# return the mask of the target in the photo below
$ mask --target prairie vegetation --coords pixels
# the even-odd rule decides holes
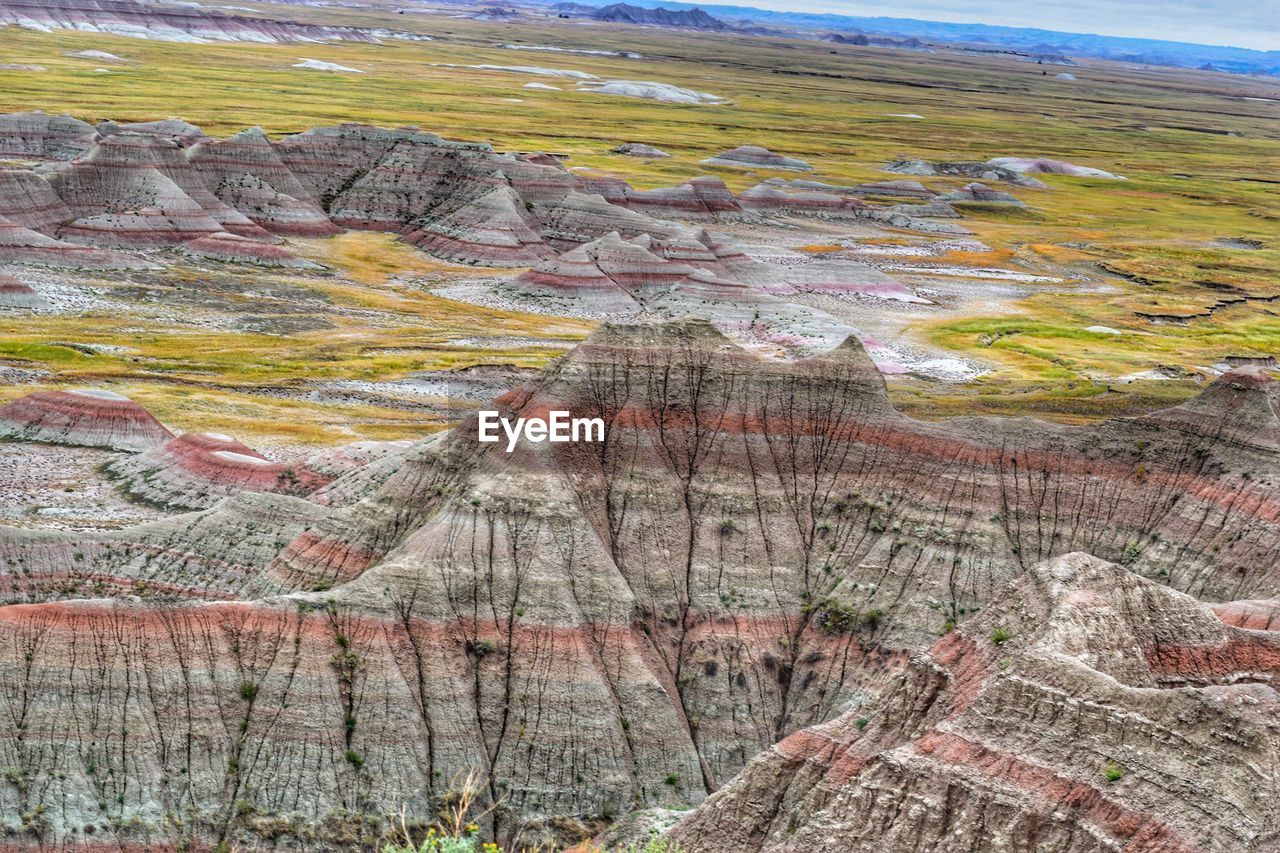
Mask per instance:
[[[1280,200],[1273,187],[1280,161],[1274,85],[1243,77],[1091,62],[1065,82],[1032,63],[761,38],[727,37],[525,19],[519,25],[373,11],[289,7],[295,19],[417,30],[433,41],[291,46],[233,44],[185,45],[92,35],[6,30],[0,63],[38,63],[47,72],[0,71],[0,111],[35,109],[122,121],[181,116],[220,136],[257,124],[273,135],[346,121],[418,126],[450,138],[491,141],[499,150],[546,150],[570,156],[569,164],[621,175],[643,189],[713,172],[739,191],[774,173],[704,166],[700,160],[734,145],[751,142],[814,163],[816,179],[839,183],[886,179],[879,167],[900,155],[938,160],[982,160],[1001,155],[1049,156],[1112,171],[1128,181],[1043,176],[1050,190],[1014,189],[1030,209],[970,206],[967,224],[992,252],[930,259],[965,266],[990,266],[1064,278],[1070,287],[1029,287],[1017,297],[913,319],[903,341],[947,351],[989,369],[979,381],[961,385],[895,378],[895,403],[921,417],[976,412],[1034,414],[1073,422],[1143,410],[1188,397],[1223,357],[1276,354]],[[0,342],[0,354],[87,380],[102,376],[131,380],[127,393],[197,381],[182,409],[216,418],[221,405],[234,409],[237,384],[293,382],[299,376],[390,377],[478,360],[444,341],[477,333],[575,340],[591,325],[466,306],[431,297],[423,287],[458,274],[382,235],[354,234],[290,247],[335,271],[293,283],[338,306],[377,312],[395,321],[372,323],[350,312],[330,328],[274,334],[212,331],[205,335],[126,335],[91,317],[37,320]],[[238,426],[288,419],[308,440],[335,441],[352,436],[325,426],[349,419],[357,436],[414,436],[439,418],[370,411],[304,415],[285,404],[262,401]],[[697,107],[591,94],[566,79],[466,67],[481,65],[543,65],[613,78],[662,81],[720,95],[726,104]],[[142,351],[129,357],[85,356],[55,345],[67,339],[123,344]],[[628,139],[657,145],[674,156],[660,161],[614,155],[608,149]],[[538,366],[560,350],[523,347],[482,357]],[[503,49],[511,43],[639,53],[642,58]],[[129,60],[96,74],[97,61],[68,55],[84,49],[110,50]],[[335,62],[367,72],[341,75],[291,67],[304,58]],[[529,82],[552,82],[563,91],[524,89]],[[813,253],[832,248],[820,240],[799,243]],[[936,186],[960,185],[957,179],[929,179]]]

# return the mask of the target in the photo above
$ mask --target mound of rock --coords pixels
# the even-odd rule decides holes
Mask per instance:
[[[778,170],[803,171],[812,171],[812,166],[802,160],[777,154],[763,147],[754,145],[743,145],[701,161],[707,165],[726,166],[740,168],[760,168]]]
[[[67,115],[53,116],[40,112],[26,112],[0,115],[0,159],[15,159],[65,161],[85,153],[92,146],[94,139],[94,127],[90,124]]]
[[[127,133],[153,136],[173,141],[185,148],[199,141],[209,138],[201,128],[182,119],[173,117],[154,121],[118,123],[111,121],[100,122],[96,128],[98,135],[103,138],[119,133]]]
[[[13,401],[0,408],[0,436],[16,439],[130,451],[142,451],[160,445],[173,435],[139,404],[117,393],[105,389],[39,391]]]
[[[305,59],[295,64],[291,67],[307,70],[327,71],[331,72],[363,74],[363,70],[331,62],[312,59]]]
[[[805,291],[844,294],[857,292],[860,285],[868,296],[885,285],[864,280],[876,275],[867,269],[864,276],[846,275],[814,276],[801,287],[782,275],[758,275],[756,267],[764,267],[703,232],[689,232],[675,237],[656,240],[647,234],[625,239],[616,232],[579,247],[518,277],[508,286],[523,297],[550,301],[547,307],[554,311],[600,317],[644,311],[662,318],[703,317],[736,340],[773,351],[811,352],[829,348],[855,332],[852,328],[826,313],[785,302],[773,294]],[[903,288],[901,298],[913,298]]]
[[[883,167],[883,171],[920,176],[936,176],[968,178],[983,181],[1000,181],[1038,189],[1048,189],[1046,184],[1028,175],[1010,168],[990,163],[959,161],[927,161],[920,159],[901,159],[894,161]]]
[[[865,296],[919,304],[930,304],[928,300],[918,297],[898,281],[887,274],[865,264],[841,259],[813,261],[787,270],[787,280],[798,290],[804,292]]]
[[[283,247],[224,232],[217,232],[183,244],[179,249],[184,253],[205,259],[237,263],[245,263],[268,267],[314,268],[318,265],[297,257]]]
[[[510,187],[499,187],[477,198],[457,201],[450,210],[436,210],[433,215],[414,222],[406,237],[407,241],[435,255],[463,263],[477,263],[496,266],[526,266],[547,258],[554,254],[542,239],[537,222],[525,208],[520,196]]]
[[[91,49],[72,52],[66,55],[73,57],[105,61],[126,62],[124,58],[112,53],[104,51]]]
[[[637,190],[621,179],[582,176],[585,191],[599,193],[611,203],[654,216],[677,216],[685,218],[713,217],[740,212],[743,206],[719,177],[703,176],[691,179],[675,187],[662,187],[649,190]]]
[[[69,30],[164,41],[200,44],[211,42],[243,42],[283,44],[340,41],[375,43],[379,41],[377,31],[353,27],[313,25],[293,21],[257,17],[242,8],[231,12],[205,8],[195,3],[146,3],[135,0],[0,0],[0,25],[10,24],[42,32]],[[98,51],[83,51],[86,55],[102,53]]]
[[[666,103],[696,105],[711,105],[724,103],[725,99],[713,94],[652,81],[612,80],[579,82],[579,89],[593,93],[660,101]]]
[[[1280,704],[1280,635],[1225,625],[1205,604],[1113,565],[1082,554],[1070,554],[1031,568],[995,604],[912,660],[882,697],[823,725],[797,732],[770,749],[669,834],[688,851],[832,849],[943,849],[960,838],[972,849],[1013,849],[1030,843],[1042,850],[1128,849],[1141,850],[1265,849],[1274,837],[1271,770],[1255,760],[1280,746],[1275,713]]]
[[[624,240],[616,232],[583,245],[535,267],[515,280],[513,286],[522,294],[558,299],[583,312],[608,314],[636,312],[642,309],[633,291],[657,290],[677,285],[695,270],[691,267],[671,262],[652,254],[642,247]]]
[[[981,204],[1026,207],[1025,203],[1012,194],[1005,191],[991,188],[978,182],[974,182],[942,196],[942,200],[951,204]]]
[[[191,148],[188,159],[205,183],[224,203],[238,211],[262,229],[274,234],[309,237],[330,236],[339,232],[316,201],[281,159],[261,128],[251,128],[224,140],[201,141]]]
[[[506,8],[498,6],[487,6],[467,17],[474,20],[506,22],[511,21],[521,20],[525,17],[515,8]]]
[[[609,150],[614,153],[643,158],[667,158],[672,155],[660,149],[650,145],[642,143],[623,143]]]
[[[123,253],[75,245],[54,239],[34,230],[22,226],[0,215],[0,262],[41,265],[79,269],[112,270],[143,269],[158,269],[157,265]]]
[[[793,189],[783,185],[764,182],[753,187],[738,196],[738,200],[743,208],[753,210],[765,210],[826,216],[845,214],[855,215],[866,206],[855,200],[850,200],[829,192],[811,189]]]
[[[916,181],[908,179],[880,181],[868,182],[844,189],[849,193],[857,196],[874,197],[890,199],[907,199],[928,200],[938,196],[937,191],[931,189]]]
[[[107,470],[129,494],[162,507],[189,510],[206,509],[226,497],[241,492],[264,492],[306,496],[332,480],[307,468],[273,462],[254,450],[228,436],[216,433],[186,433],[139,454],[109,463]]]
[[[1041,158],[1002,157],[990,159],[986,165],[1006,169],[1021,174],[1048,174],[1107,179],[1124,180],[1121,176],[1096,168],[1081,166],[1064,161]]]
[[[0,273],[0,308],[23,309],[33,309],[43,307],[46,303],[32,287],[11,276]]]
[[[47,174],[47,179],[54,192],[70,212],[72,219],[59,228],[59,236],[68,241],[115,247],[146,247],[174,245],[222,231],[224,226],[160,168],[166,149],[185,172],[187,167],[174,143],[151,136],[121,133],[104,138],[87,155]]]

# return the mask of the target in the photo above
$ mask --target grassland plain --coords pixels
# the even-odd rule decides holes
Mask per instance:
[[[1049,177],[1050,191],[1019,191],[1032,209],[970,208],[968,224],[993,253],[955,258],[957,264],[1061,271],[1093,285],[1070,292],[1039,288],[1014,304],[914,322],[907,337],[988,365],[988,374],[964,386],[895,379],[894,400],[911,413],[925,416],[977,411],[1082,420],[1137,411],[1190,395],[1198,379],[1148,381],[1142,377],[1210,366],[1230,355],[1268,356],[1280,350],[1280,240],[1280,85],[1263,79],[1097,63],[1073,70],[1074,82],[1032,63],[739,36],[717,36],[531,19],[514,24],[366,11],[289,7],[291,18],[417,30],[434,40],[365,45],[186,45],[70,33],[45,34],[9,29],[0,34],[0,63],[40,64],[46,73],[0,71],[0,109],[68,112],[86,119],[142,120],[178,115],[219,136],[258,124],[273,135],[350,120],[390,126],[414,124],[451,138],[489,141],[501,150],[550,150],[651,188],[715,170],[737,191],[772,173],[711,169],[698,161],[727,147],[752,142],[813,163],[817,178],[844,183],[885,178],[879,167],[896,156],[970,160],[1017,154],[1065,159],[1123,174],[1127,182]],[[186,335],[163,334],[158,320],[150,339],[81,317],[34,320],[4,334],[3,354],[77,377],[114,376],[164,417],[221,416],[254,433],[287,421],[309,442],[418,434],[435,416],[376,411],[325,410],[305,415],[297,402],[280,401],[278,411],[244,413],[237,388],[312,378],[393,378],[415,371],[497,358],[536,366],[558,349],[469,352],[443,342],[479,332],[577,339],[589,325],[461,306],[431,297],[423,286],[453,273],[382,236],[350,235],[301,250],[335,269],[332,277],[298,276],[291,286],[311,288],[319,298],[362,310],[330,320],[338,327],[277,334],[219,331]],[[589,94],[563,79],[459,67],[479,64],[552,66],[613,78],[661,81],[723,96],[727,104],[695,107]],[[136,348],[129,356],[85,356],[53,345],[69,337]],[[639,59],[502,49],[514,43],[636,52]],[[653,143],[675,156],[648,162],[608,153],[626,140]],[[365,74],[326,73],[291,68],[306,57],[358,68]],[[101,61],[69,56],[84,49],[108,50],[129,60],[100,73]],[[188,399],[168,402],[161,390],[181,385]],[[561,85],[562,91],[523,89],[534,81]]]

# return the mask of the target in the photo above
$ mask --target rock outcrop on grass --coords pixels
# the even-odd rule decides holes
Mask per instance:
[[[646,158],[670,158],[670,154],[656,147],[642,143],[623,143],[611,149],[611,152],[635,157]]]
[[[109,464],[107,470],[126,492],[138,498],[163,507],[187,510],[207,509],[228,496],[246,492],[256,493],[263,492],[305,496],[328,484],[332,480],[305,467],[272,462],[260,453],[226,435],[215,433],[185,433],[147,451]]]
[[[0,408],[0,436],[25,440],[132,451],[143,451],[157,446],[171,438],[172,434],[141,405],[115,392],[98,389],[39,391],[17,399]]]
[[[942,196],[940,200],[952,204],[964,204],[968,203],[1020,207],[1025,207],[1025,203],[1012,194],[1002,190],[992,188],[978,182],[974,182]]]
[[[1080,166],[1069,162],[1044,158],[1002,157],[990,159],[987,165],[1010,170],[1022,174],[1049,174],[1121,180],[1123,178],[1107,171],[1091,167]]]
[[[1048,189],[1045,184],[1023,172],[993,162],[951,161],[928,161],[920,159],[899,159],[886,165],[883,171],[920,176],[938,176],[968,178],[983,181],[999,181],[1037,189]]]
[[[210,260],[251,264],[267,267],[316,268],[317,265],[297,257],[283,247],[225,232],[217,232],[183,243],[179,250],[191,256]]]
[[[701,162],[709,165],[726,166],[741,168],[758,168],[795,171],[812,171],[812,166],[802,160],[777,154],[761,146],[753,145],[742,145],[711,157]]]

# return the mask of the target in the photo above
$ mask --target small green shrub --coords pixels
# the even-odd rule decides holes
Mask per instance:
[[[1012,633],[1003,627],[997,627],[990,636],[991,642],[997,645],[1001,645],[1013,637]]]
[[[1104,777],[1108,783],[1115,783],[1124,777],[1127,772],[1125,768],[1113,761],[1109,761],[1104,769]]]

